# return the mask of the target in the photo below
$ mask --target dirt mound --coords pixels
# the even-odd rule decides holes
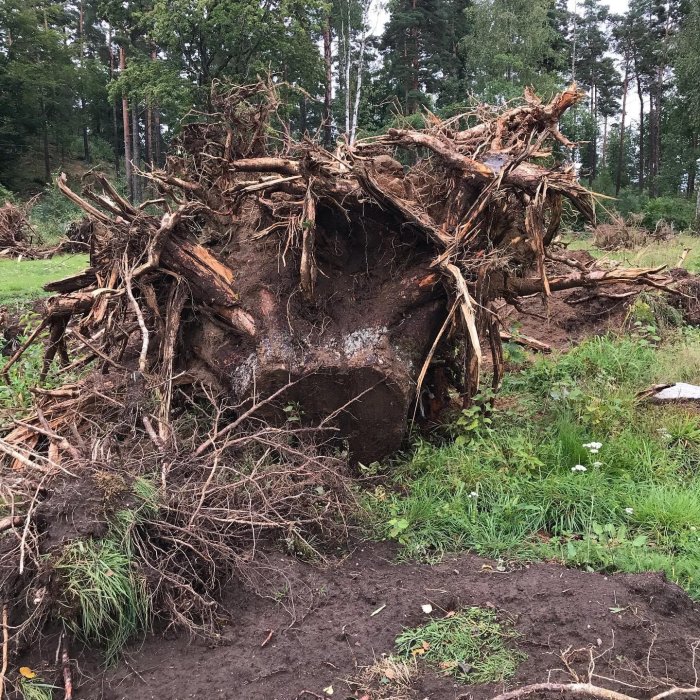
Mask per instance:
[[[642,289],[637,283],[618,283],[599,288],[588,288],[554,291],[550,297],[535,295],[519,299],[516,306],[505,305],[498,311],[504,326],[516,329],[516,334],[530,339],[543,341],[553,349],[564,350],[589,337],[619,331],[630,323],[630,312]],[[678,319],[689,325],[700,325],[700,278],[681,268],[674,268],[667,273],[674,284],[663,290],[648,289],[646,293],[656,297],[655,308],[663,316],[663,310],[674,312]],[[598,262],[587,250],[565,252],[567,259],[588,268],[594,267]],[[550,262],[550,275],[562,274],[562,262]]]
[[[670,272],[675,282],[675,287],[681,294],[670,299],[670,303],[676,308],[681,310],[687,323],[691,325],[700,325],[700,276],[694,275],[681,268],[676,268]]]
[[[281,572],[278,595],[260,599],[232,586],[224,591],[224,603],[234,622],[223,629],[217,646],[173,637],[153,637],[134,649],[118,669],[102,670],[96,657],[87,654],[80,659],[82,675],[77,698],[176,700],[191,698],[221,698],[225,700],[298,700],[324,696],[323,689],[332,684],[335,698],[346,699],[357,691],[347,680],[359,677],[361,669],[394,650],[394,639],[404,628],[422,625],[429,619],[420,606],[431,603],[436,618],[465,606],[492,606],[512,616],[519,634],[518,647],[528,655],[509,684],[513,686],[546,680],[553,669],[552,680],[562,681],[568,678],[558,654],[567,649],[592,649],[598,658],[594,672],[608,679],[598,684],[623,690],[622,682],[643,688],[635,694],[645,698],[655,686],[652,677],[678,683],[694,681],[692,644],[700,638],[700,610],[680,589],[657,574],[603,576],[541,564],[496,570],[494,562],[467,555],[450,558],[435,566],[390,563],[395,551],[386,545],[366,545],[339,565],[322,570],[287,557],[277,557],[274,562]],[[417,674],[409,698],[490,698],[499,688],[463,685],[424,669]],[[589,653],[570,656],[573,667],[584,677]],[[389,696],[371,692],[371,699]]]

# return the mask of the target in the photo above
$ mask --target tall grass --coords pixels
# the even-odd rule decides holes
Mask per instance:
[[[62,581],[61,617],[74,634],[87,643],[95,643],[104,647],[107,663],[113,662],[127,642],[147,629],[151,615],[150,594],[145,577],[137,569],[134,548],[139,529],[147,517],[154,514],[158,507],[157,488],[147,478],[137,478],[132,486],[135,502],[132,507],[118,511],[113,519],[108,536],[100,540],[78,540],[65,548],[54,568]]]

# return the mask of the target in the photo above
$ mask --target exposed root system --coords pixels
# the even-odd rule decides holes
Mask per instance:
[[[11,519],[2,540],[1,600],[9,602],[16,641],[58,606],[69,620],[81,615],[75,601],[67,600],[43,553],[60,560],[65,543],[90,534],[116,538],[114,521],[124,509],[141,513],[122,537],[155,609],[173,623],[210,631],[216,619],[215,594],[222,576],[245,576],[261,538],[276,537],[302,553],[317,554],[316,540],[341,531],[352,500],[344,477],[345,441],[354,460],[376,460],[399,447],[411,415],[438,416],[454,390],[468,404],[482,381],[483,348],[491,351],[494,388],[502,377],[501,329],[493,301],[565,289],[626,283],[664,286],[658,270],[600,270],[554,253],[550,247],[566,205],[592,221],[595,201],[560,155],[570,144],[557,128],[562,114],[582,97],[573,86],[545,104],[528,92],[523,105],[502,112],[484,108],[443,121],[429,114],[426,129],[399,129],[329,152],[308,138],[296,143],[273,136],[278,96],[269,84],[241,87],[214,86],[212,116],[196,115],[185,125],[164,170],[148,173],[154,197],[136,207],[99,174],[92,174],[80,196],[60,176],[58,186],[90,219],[90,269],[46,287],[53,292],[41,325],[4,366],[5,376],[30,344],[47,334],[42,382],[56,361],[66,375],[90,366],[87,377],[57,389],[36,388],[36,413],[0,439],[0,481]],[[98,500],[91,526],[54,531],[70,511],[57,494]],[[152,500],[134,494],[144,478],[155,492]]]

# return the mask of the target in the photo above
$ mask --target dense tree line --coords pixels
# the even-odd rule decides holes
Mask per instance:
[[[521,94],[525,85],[547,95],[574,79],[588,92],[586,101],[568,117],[567,132],[582,143],[574,156],[584,180],[610,194],[634,192],[649,198],[672,194],[692,198],[697,189],[700,125],[700,0],[631,0],[626,15],[613,15],[601,0],[577,0],[574,10],[566,0],[390,0],[383,30],[377,33],[378,0],[172,0],[68,0],[4,0],[0,5],[0,184],[11,189],[32,191],[68,160],[80,158],[86,166],[109,160],[136,200],[142,186],[133,171],[161,164],[180,121],[191,111],[208,109],[212,80],[252,81],[270,74],[281,86],[280,134],[317,134],[330,148],[336,139],[376,132],[403,118],[417,123],[432,111],[447,116],[479,102],[502,103]]]

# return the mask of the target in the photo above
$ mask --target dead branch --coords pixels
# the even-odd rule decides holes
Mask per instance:
[[[495,696],[491,700],[514,700],[531,695],[541,693],[553,693],[579,695],[607,700],[638,700],[633,696],[622,693],[588,683],[537,683],[526,686]],[[700,695],[700,688],[696,687],[686,688],[673,687],[652,697],[651,700],[662,700],[670,696],[691,694]]]

